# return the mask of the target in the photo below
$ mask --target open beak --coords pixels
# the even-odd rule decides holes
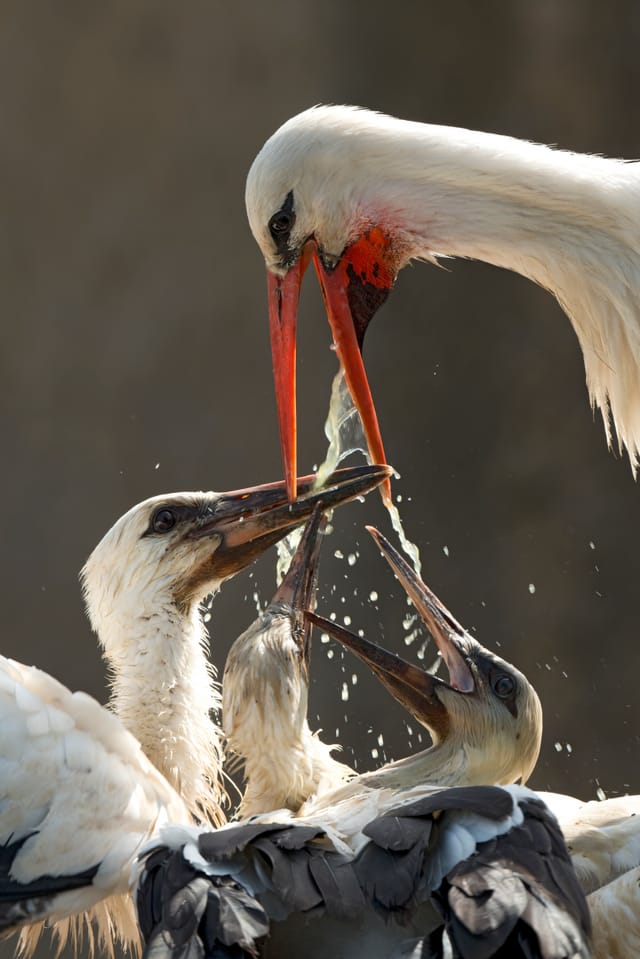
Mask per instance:
[[[409,564],[377,529],[367,525],[368,530],[409,597],[434,640],[449,672],[449,686],[461,693],[471,693],[476,689],[473,675],[460,648],[460,642],[464,643],[467,633],[437,597],[424,583]]]
[[[285,478],[290,498],[295,495],[297,466],[296,399],[296,330],[298,305],[302,278],[309,262],[313,258],[337,352],[351,396],[361,418],[372,463],[385,462],[386,458],[375,408],[368,382],[361,352],[365,332],[372,317],[385,300],[395,281],[396,272],[390,250],[390,239],[378,227],[372,227],[346,248],[336,262],[323,257],[313,239],[307,241],[299,258],[282,277],[268,271],[268,295],[273,368]],[[390,481],[382,486],[383,499],[388,506],[391,502]]]
[[[366,664],[396,700],[400,703],[419,721],[429,729],[436,740],[444,738],[448,730],[449,720],[447,711],[437,694],[438,688],[447,687],[463,694],[475,692],[475,681],[464,655],[466,632],[402,557],[377,529],[367,527],[434,639],[449,671],[448,683],[375,644],[310,611],[306,614],[309,621],[324,630],[348,648]]]
[[[305,616],[306,611],[315,607],[318,572],[318,563],[326,520],[321,504],[317,504],[307,523],[286,575],[272,600],[270,605],[283,605],[291,610],[293,635],[306,659],[308,653],[311,627]]]
[[[272,483],[223,494],[216,499],[214,508],[188,535],[191,540],[217,536],[221,539],[210,562],[220,580],[226,578],[248,565],[268,548],[310,517],[317,505],[322,512],[365,494],[387,480],[392,470],[386,464],[338,470],[330,476],[325,486],[319,489],[314,488],[315,474],[304,477],[298,483],[296,500],[290,503],[285,482]]]
[[[370,641],[360,637],[336,623],[308,610],[305,615],[309,621],[326,632],[346,647],[366,664],[395,699],[407,709],[410,713],[431,730],[440,738],[444,737],[448,723],[447,711],[436,694],[437,687],[440,681],[424,670],[407,662],[397,655]]]

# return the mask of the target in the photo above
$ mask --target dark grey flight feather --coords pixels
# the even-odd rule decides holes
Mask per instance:
[[[410,803],[405,804],[379,818],[384,819],[398,814],[404,817],[426,816],[449,810],[473,813],[496,821],[509,815],[513,809],[513,800],[509,790],[496,786],[459,786],[434,791]]]
[[[184,857],[184,847],[174,851],[162,846],[148,857],[145,866],[144,882],[138,888],[136,899],[140,929],[146,944],[144,954],[147,959],[242,959],[258,956],[258,941],[268,933],[268,919],[261,905],[230,877],[219,878],[204,875]]]
[[[180,840],[175,848],[161,847],[147,855],[137,892],[141,931],[146,942],[145,959],[206,959],[260,955],[261,939],[268,934],[269,922],[282,922],[291,914],[359,921],[371,911],[398,925],[397,959],[589,959],[589,914],[557,822],[536,795],[519,787],[466,787],[441,790],[392,810],[368,824],[364,832],[369,841],[355,858],[335,852],[322,830],[304,825],[249,822]],[[421,939],[407,940],[401,925],[414,919],[418,905],[430,900],[442,915],[442,926]],[[461,862],[455,849],[467,849]],[[313,927],[322,938],[322,921]],[[327,941],[327,956],[337,944]],[[301,946],[298,941],[292,955],[298,956]],[[189,849],[198,851],[191,861]]]
[[[492,959],[496,957],[532,959],[589,959],[590,920],[585,898],[575,876],[562,835],[555,819],[540,800],[528,799],[519,801],[525,820],[501,836],[479,845],[474,855],[454,867],[432,897],[444,920],[440,945],[433,936],[416,955],[424,959],[448,955],[441,943],[448,941],[448,950],[457,959]]]
[[[338,919],[353,919],[367,908],[366,896],[353,866],[353,862],[334,852],[317,851],[310,859],[310,871],[320,892],[323,912]]]

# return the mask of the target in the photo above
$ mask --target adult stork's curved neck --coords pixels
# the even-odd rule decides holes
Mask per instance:
[[[608,435],[610,408],[619,441],[626,445],[634,465],[640,446],[640,164],[569,153],[499,135],[405,121],[350,107],[317,107],[289,120],[264,145],[248,174],[246,198],[250,225],[265,256],[270,277],[272,338],[285,458],[294,458],[295,442],[287,355],[301,274],[311,255],[319,275],[336,345],[353,395],[363,417],[370,449],[378,461],[385,457],[359,351],[369,321],[392,286],[398,271],[412,258],[432,259],[439,255],[473,257],[521,273],[553,292],[572,321],[583,351],[590,397],[603,411]]]

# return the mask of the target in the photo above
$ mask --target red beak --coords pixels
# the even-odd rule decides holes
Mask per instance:
[[[300,257],[282,278],[268,271],[268,293],[272,356],[285,480],[290,498],[295,498],[297,470],[296,385],[296,331],[298,304],[302,279],[312,254],[339,360],[343,368],[346,382],[363,424],[370,457],[373,463],[386,463],[386,458],[373,399],[368,382],[361,352],[364,334],[371,319],[392,288],[396,273],[390,253],[390,240],[378,227],[370,229],[344,250],[337,264],[331,268],[325,266],[313,240],[307,242]],[[380,487],[385,505],[391,505],[391,487],[389,479]]]

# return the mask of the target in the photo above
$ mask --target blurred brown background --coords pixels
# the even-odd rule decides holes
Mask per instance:
[[[507,133],[581,151],[639,157],[640,5],[636,0],[513,0],[503,3],[294,2],[242,3],[60,0],[57,4],[3,4],[0,8],[0,99],[3,136],[0,179],[2,326],[2,652],[50,671],[67,684],[107,698],[103,667],[85,619],[76,575],[87,555],[113,521],[133,503],[157,492],[199,488],[229,489],[281,476],[268,343],[264,267],[246,223],[243,199],[245,173],[262,142],[285,118],[318,101],[357,103],[409,118]],[[406,530],[422,547],[425,578],[464,623],[525,670],[541,694],[546,718],[545,744],[533,785],[593,798],[599,785],[609,794],[640,790],[637,685],[639,492],[626,460],[607,453],[601,422],[590,413],[580,352],[570,325],[550,296],[522,278],[478,263],[450,262],[444,271],[421,265],[403,272],[393,296],[368,333],[366,359],[390,460],[400,472]],[[396,758],[419,746],[407,733],[402,712],[357,665],[316,645],[311,719],[365,768],[375,765],[372,749]],[[361,551],[354,568],[324,552],[322,611],[335,610],[400,650],[404,601],[361,526],[367,520],[389,528],[377,499],[344,510],[334,548]],[[325,451],[322,430],[334,360],[314,278],[308,278],[300,320],[301,471],[310,469]],[[253,590],[268,600],[273,585],[272,556],[256,572],[227,585],[213,607],[212,656],[220,666],[231,641],[254,617]],[[340,691],[354,672],[360,678],[345,704]]]

